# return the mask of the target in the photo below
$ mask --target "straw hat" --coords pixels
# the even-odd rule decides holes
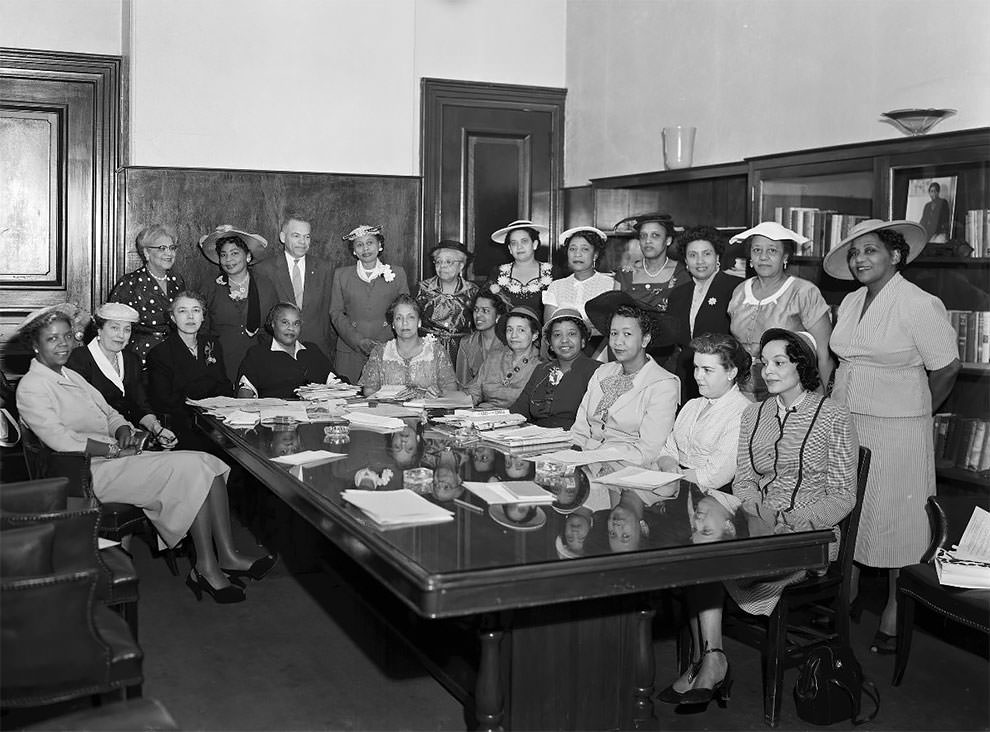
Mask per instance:
[[[928,238],[927,233],[920,224],[906,220],[884,221],[876,219],[869,219],[854,226],[846,237],[827,254],[824,260],[823,265],[825,272],[836,279],[853,280],[854,277],[847,264],[847,257],[850,244],[855,239],[866,234],[885,229],[896,231],[903,236],[909,247],[909,253],[905,265],[918,257],[924,248]]]
[[[544,337],[549,339],[552,326],[555,322],[564,319],[572,319],[585,324],[585,328],[588,328],[585,320],[578,310],[571,308],[562,307],[555,310],[543,326]]]
[[[810,242],[810,239],[775,222],[762,222],[756,226],[733,236],[730,240],[731,244],[743,243],[751,237],[759,235],[775,241],[792,241],[800,246]]]
[[[579,234],[585,235],[594,248],[599,249],[604,246],[607,241],[607,235],[602,231],[597,228],[590,226],[578,226],[566,230],[559,235],[558,240],[560,246],[566,246],[567,241],[572,235]]]
[[[265,255],[268,243],[266,239],[257,234],[250,233],[236,228],[228,224],[218,226],[213,232],[203,236],[199,239],[199,246],[204,256],[214,264],[219,264],[219,256],[216,250],[216,243],[218,239],[227,236],[238,236],[246,244],[253,259],[252,263]]]
[[[116,302],[108,302],[98,307],[95,313],[96,317],[109,321],[116,321],[130,323],[134,323],[139,322],[140,316],[137,310],[125,304]]]
[[[492,241],[498,244],[506,244],[509,233],[515,229],[526,228],[535,230],[539,235],[541,243],[545,243],[546,238],[549,236],[549,227],[538,225],[529,220],[517,220],[494,232],[491,236]]]

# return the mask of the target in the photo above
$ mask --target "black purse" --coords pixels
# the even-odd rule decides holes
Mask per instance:
[[[828,725],[849,719],[855,726],[872,720],[878,715],[880,702],[878,691],[873,683],[864,679],[861,666],[849,647],[823,642],[811,647],[799,670],[799,674],[794,689],[794,697],[798,716],[806,722],[817,725]],[[861,698],[864,694],[874,703],[874,711],[869,715],[861,718]]]

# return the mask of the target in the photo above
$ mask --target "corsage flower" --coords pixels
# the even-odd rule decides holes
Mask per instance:
[[[212,341],[208,341],[204,347],[204,353],[207,365],[212,365],[217,363],[217,360],[214,354],[214,345]]]
[[[715,306],[717,303],[717,298],[713,297],[710,297],[707,302],[711,306]]]
[[[548,375],[548,379],[550,384],[555,387],[559,384],[562,379],[564,374],[562,370],[559,367],[555,366],[549,370]]]
[[[389,283],[393,281],[396,276],[389,264],[385,264],[382,268],[381,273],[383,278],[385,282]]]

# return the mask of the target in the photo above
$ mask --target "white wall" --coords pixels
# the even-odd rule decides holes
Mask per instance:
[[[121,36],[122,0],[0,0],[0,46],[97,54],[120,55],[122,51]]]
[[[583,0],[569,0],[567,11],[567,107],[565,173],[567,185],[584,185],[588,178],[662,169],[660,128],[678,123],[698,127],[694,165],[729,162],[753,155],[902,136],[896,129],[879,121],[881,112],[904,107],[956,107],[960,114],[939,124],[937,132],[990,125],[990,3],[985,0]]]

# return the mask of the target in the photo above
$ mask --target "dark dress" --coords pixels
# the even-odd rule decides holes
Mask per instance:
[[[246,377],[256,389],[260,398],[271,397],[287,399],[297,399],[294,388],[311,383],[325,383],[331,369],[329,360],[314,343],[302,343],[303,348],[298,350],[295,358],[280,348],[276,350],[271,350],[271,338],[264,343],[255,345],[250,348],[241,363],[238,379],[242,376]]]
[[[205,284],[202,293],[206,300],[210,335],[218,339],[223,353],[227,376],[231,384],[235,384],[241,362],[250,347],[262,341],[260,336],[268,311],[277,303],[277,295],[269,279],[250,275],[247,297],[239,300],[232,299],[224,274]]]
[[[125,349],[121,353],[123,360],[123,390],[102,371],[89,347],[78,347],[73,350],[66,365],[78,373],[101,394],[110,406],[126,418],[135,427],[143,417],[154,413],[144,389],[141,361],[135,354]],[[92,347],[99,348],[94,341]]]
[[[132,335],[127,348],[139,356],[143,365],[152,348],[163,341],[169,335],[171,320],[169,311],[171,300],[180,292],[186,289],[184,280],[181,276],[170,271],[167,275],[166,293],[162,291],[146,267],[142,267],[122,276],[111,292],[110,301],[126,304],[138,311],[141,320],[132,326]]]
[[[147,361],[150,403],[157,414],[168,416],[170,428],[178,438],[178,449],[211,451],[215,449],[211,441],[200,433],[194,425],[192,409],[185,403],[187,398],[196,399],[217,396],[233,396],[233,388],[227,377],[221,349],[217,341],[201,333],[198,337],[197,357],[193,356],[176,332],[172,332],[165,340],[150,351]]]
[[[578,408],[585,394],[591,376],[602,363],[580,354],[556,385],[551,383],[551,370],[556,368],[556,360],[539,364],[533,372],[516,401],[510,406],[510,411],[524,416],[531,423],[544,427],[559,427],[570,429],[573,425]]]
[[[689,284],[675,289],[670,293],[667,304],[667,312],[678,320],[679,327],[680,351],[677,358],[675,373],[680,377],[682,391],[681,404],[699,396],[697,384],[693,376],[693,363],[694,351],[687,345],[692,337],[708,333],[730,334],[730,321],[727,310],[734,289],[742,283],[741,279],[721,271],[714,275],[696,316],[693,331],[690,322],[690,310],[695,288],[695,282],[689,277]]]

